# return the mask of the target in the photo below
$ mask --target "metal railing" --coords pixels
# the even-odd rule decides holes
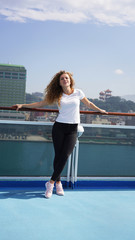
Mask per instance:
[[[106,114],[107,113],[102,113],[94,111],[85,111],[81,110],[80,113],[83,114],[88,114],[103,115],[109,115],[124,116],[135,116],[135,113],[129,113],[113,112],[109,112]],[[58,113],[59,111],[58,109],[54,109],[38,108],[28,108],[24,107],[20,109],[19,110],[19,111],[23,111],[38,112],[54,112]],[[14,111],[18,108],[15,106],[13,107],[0,107],[0,110],[9,110],[13,111],[12,110]]]

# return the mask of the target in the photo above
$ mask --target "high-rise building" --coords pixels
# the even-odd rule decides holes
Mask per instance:
[[[0,64],[0,106],[11,106],[18,103],[25,103],[25,97],[26,79],[26,70],[24,66],[8,64]]]

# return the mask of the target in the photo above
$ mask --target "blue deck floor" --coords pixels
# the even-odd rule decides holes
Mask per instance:
[[[44,199],[44,189],[28,189],[20,188],[12,189],[4,188],[0,190],[0,240],[55,240],[130,240],[135,239],[135,191],[131,190],[132,191],[125,190],[121,191],[117,190],[79,190],[66,190],[64,198],[53,194],[52,199]]]

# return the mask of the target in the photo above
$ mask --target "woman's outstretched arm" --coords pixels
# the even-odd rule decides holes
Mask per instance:
[[[89,108],[99,112],[107,114],[107,112],[105,110],[101,109],[91,102],[85,97],[80,101],[82,102]]]
[[[21,108],[23,107],[32,108],[39,108],[44,106],[48,104],[47,103],[45,100],[42,101],[29,104],[19,104],[13,105],[17,107],[16,109],[17,111]]]

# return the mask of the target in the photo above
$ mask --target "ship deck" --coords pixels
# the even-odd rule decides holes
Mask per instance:
[[[135,231],[134,227],[135,217],[135,190],[121,189],[100,189],[102,190],[94,189],[71,189],[73,190],[65,189],[65,196],[58,196],[54,193],[51,199],[46,199],[44,196],[44,188],[25,188],[21,187],[11,188],[0,188],[0,240],[22,240],[26,239],[31,240],[42,240],[40,239],[59,240],[63,239],[66,240],[72,239],[77,240],[103,240],[129,240],[135,238]]]

